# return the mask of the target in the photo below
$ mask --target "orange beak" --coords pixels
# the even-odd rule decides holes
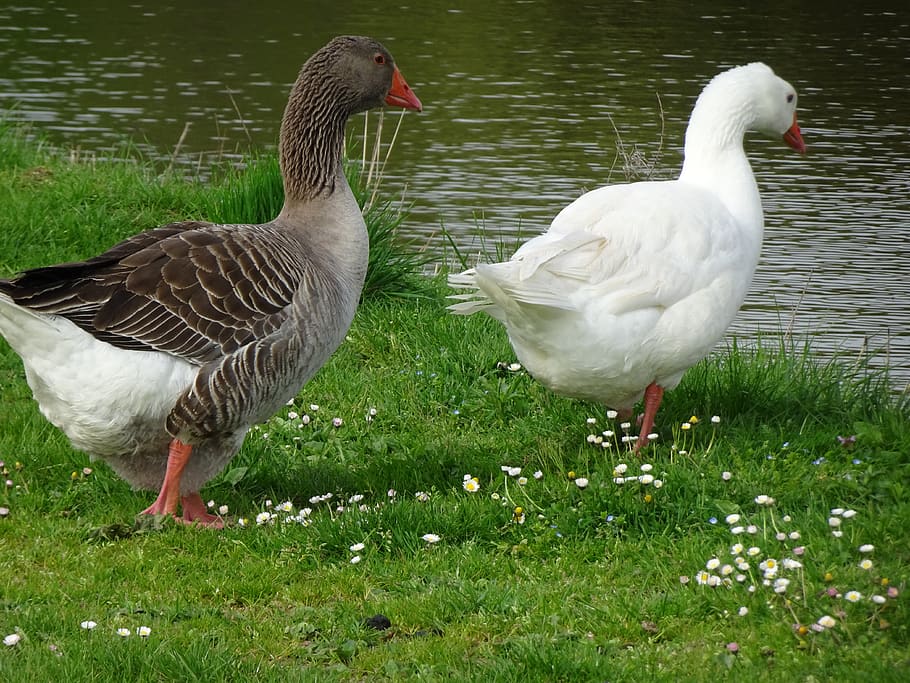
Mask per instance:
[[[783,137],[785,142],[793,149],[802,154],[806,152],[806,146],[802,138],[800,129],[798,125],[796,113],[794,113],[792,126],[785,132]]]
[[[391,106],[395,106],[418,111],[422,111],[422,105],[420,101],[413,92],[403,77],[397,66],[395,66],[393,75],[391,88],[384,102]]]

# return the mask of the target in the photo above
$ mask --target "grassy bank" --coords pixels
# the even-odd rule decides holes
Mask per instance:
[[[0,341],[0,459],[7,484],[0,496],[0,637],[16,634],[19,643],[0,648],[1,680],[269,681],[426,680],[540,681],[743,680],[905,680],[910,627],[905,587],[910,574],[908,409],[878,377],[846,363],[814,364],[810,349],[731,346],[692,370],[658,415],[661,437],[639,458],[628,455],[623,427],[607,419],[599,407],[554,396],[510,364],[514,359],[500,326],[487,318],[448,316],[440,280],[416,284],[423,297],[366,296],[345,344],[291,406],[251,433],[240,454],[202,494],[227,510],[230,527],[218,533],[170,524],[133,526],[133,515],[152,501],[76,451],[36,411],[16,356]],[[226,209],[263,196],[271,174],[228,174],[207,189],[128,164],[71,164],[5,134],[0,147],[0,272],[87,255],[152,224],[188,217],[245,220]],[[408,265],[374,266],[377,276],[397,270],[403,277],[377,291],[414,292]]]

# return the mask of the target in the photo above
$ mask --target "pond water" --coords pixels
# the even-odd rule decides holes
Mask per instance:
[[[874,362],[889,365],[900,387],[910,379],[910,14],[905,3],[792,3],[722,3],[698,1],[571,3],[555,0],[382,3],[278,0],[262,4],[163,0],[114,3],[98,0],[25,0],[0,9],[0,110],[6,118],[29,121],[52,141],[105,157],[129,138],[144,154],[202,170],[252,149],[273,148],[288,89],[305,57],[337,33],[373,34],[387,45],[427,109],[421,115],[406,114],[382,182],[386,196],[402,197],[413,206],[404,230],[422,246],[445,256],[443,225],[466,255],[503,245],[509,253],[520,238],[541,232],[560,209],[586,189],[626,179],[619,147],[653,168],[656,177],[672,177],[680,166],[684,127],[696,95],[713,74],[736,64],[764,60],[800,91],[799,117],[809,154],[799,157],[780,142],[751,137],[746,144],[763,194],[767,232],[762,260],[750,294],[732,331],[739,335],[792,333],[813,336],[819,354],[870,347],[886,350]],[[398,117],[385,115],[386,133]]]

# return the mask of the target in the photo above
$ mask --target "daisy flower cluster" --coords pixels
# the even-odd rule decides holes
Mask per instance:
[[[694,413],[688,420],[681,423],[675,427],[673,431],[674,441],[670,450],[679,455],[688,455],[693,451],[696,445],[696,433],[701,430],[696,428],[702,422]],[[713,415],[709,421],[712,428],[708,444],[704,448],[704,452],[708,453],[711,449],[717,435],[717,427],[721,422],[721,418],[717,415]]]
[[[511,522],[518,524],[524,524],[526,520],[526,508],[541,510],[528,491],[529,477],[522,472],[522,467],[505,464],[500,467],[503,477],[501,487],[493,486],[488,499],[503,507],[511,508]],[[468,473],[464,475],[461,486],[463,490],[470,494],[476,494],[481,488],[479,478]],[[539,481],[544,477],[543,472],[539,470],[530,475],[532,480]],[[587,484],[587,479],[575,482],[581,488]]]
[[[625,462],[621,462],[614,466],[612,473],[612,483],[619,487],[625,487],[634,486],[641,492],[644,502],[649,503],[654,499],[652,492],[663,487],[664,483],[663,479],[654,476],[654,466],[649,463],[644,463],[632,468]]]
[[[142,638],[148,638],[151,634],[151,628],[143,625],[136,628],[134,634]],[[80,628],[87,631],[92,631],[96,629],[98,625],[94,620],[85,620],[80,623]],[[115,632],[119,637],[124,638],[133,635],[133,631],[125,627],[118,627]]]
[[[856,511],[851,509],[837,508],[832,508],[828,520],[828,524],[831,529],[832,536],[836,538],[841,538],[843,534],[842,526],[845,520],[849,520],[856,516]]]
[[[529,504],[536,507],[525,488],[528,483],[527,477],[523,475],[521,467],[506,464],[499,467],[503,474],[503,494],[493,490],[489,498],[504,507],[512,506],[512,521],[517,524],[524,524],[526,519],[525,510],[521,503]],[[516,502],[509,488],[509,481],[514,481],[518,485],[523,501]],[[537,472],[534,477],[538,479],[542,477],[542,472]]]
[[[133,629],[121,626],[114,629],[114,634],[121,638],[127,638],[135,634],[137,636],[143,639],[148,639],[151,635],[152,631],[150,627],[145,625],[141,625]],[[19,646],[24,640],[23,634],[19,629],[3,637],[3,645],[10,648]],[[87,619],[80,622],[79,626],[82,630],[90,632],[96,630],[99,626],[97,622],[91,619]],[[55,645],[50,645],[49,649],[59,656],[62,654]]]
[[[254,425],[250,431],[261,439],[270,441],[273,430],[290,434],[290,443],[285,443],[283,447],[290,450],[293,443],[304,441],[304,429],[320,429],[324,423],[320,420],[320,405],[315,403],[297,406],[296,399],[292,399],[286,404],[289,409],[284,415],[273,415],[265,425]],[[339,416],[334,416],[325,423],[329,432],[339,429],[346,424],[344,419]],[[375,407],[369,407],[364,416],[365,423],[370,424],[376,419],[378,412]]]
[[[7,517],[10,513],[9,502],[9,495],[20,487],[14,483],[10,469],[4,461],[0,459],[0,478],[2,478],[2,487],[0,487],[0,500],[3,504],[0,507],[0,519]],[[18,472],[22,470],[23,466],[19,461],[13,464],[13,469]]]
[[[619,424],[619,432],[609,428],[602,431],[596,431],[586,436],[586,443],[602,449],[617,450],[631,450],[638,440],[638,436],[631,432],[632,426],[631,422],[625,421]],[[606,415],[607,419],[612,422],[618,418],[618,412],[614,410],[607,410]],[[597,425],[597,418],[589,417],[586,421],[589,430]],[[658,434],[648,434],[649,442],[658,439]]]
[[[363,512],[369,511],[370,506],[364,503],[365,495],[357,493],[346,497],[329,492],[313,496],[309,498],[309,505],[297,508],[289,499],[276,504],[270,499],[266,499],[263,504],[263,509],[251,520],[245,517],[237,518],[237,525],[241,527],[271,525],[277,522],[307,526],[311,523],[311,517],[316,509],[321,508],[334,518],[354,509]],[[227,511],[227,506],[219,506],[219,513]],[[213,506],[215,501],[210,501],[209,506]]]
[[[235,525],[242,528],[273,527],[277,528],[298,526],[307,527],[313,525],[318,516],[340,523],[349,515],[356,512],[366,514],[379,511],[383,506],[396,503],[400,498],[396,490],[389,489],[383,501],[372,504],[366,503],[367,495],[358,493],[346,495],[329,492],[313,496],[308,499],[308,504],[298,507],[289,499],[276,503],[269,498],[264,501],[260,512],[253,517],[238,517]],[[367,559],[368,544],[365,540],[348,545],[348,563],[356,565]],[[431,499],[432,493],[424,491],[416,491],[413,499],[418,503],[426,503]],[[429,546],[437,543],[442,539],[438,534],[428,533],[419,537]],[[462,483],[466,491],[475,483],[474,478],[470,477]],[[219,514],[227,514],[227,506],[217,506]],[[208,501],[208,508],[216,508],[215,501]]]
[[[561,536],[552,517],[568,514],[577,519],[579,515],[589,516],[608,489],[621,487],[630,493],[634,493],[647,503],[651,503],[656,492],[664,486],[664,481],[651,463],[617,464],[613,471],[613,477],[601,482],[596,471],[590,475],[569,471],[558,479],[567,482],[564,487],[550,480],[548,486],[543,487],[544,471],[538,470],[528,473],[522,467],[507,463],[500,466],[502,477],[499,482],[481,483],[479,478],[468,472],[462,476],[461,487],[468,495],[475,495],[483,487],[490,492],[482,498],[488,499],[509,511],[509,519],[512,524],[523,525],[531,520],[533,529],[549,528],[557,531],[556,536]],[[562,495],[573,491],[590,491],[591,498],[586,492],[583,498]],[[612,521],[613,515],[607,515],[602,518]],[[596,515],[599,520],[602,516],[597,511]]]
[[[613,450],[632,450],[637,444],[639,437],[632,431],[633,425],[628,421],[621,422],[618,426],[618,431],[610,428],[600,431],[596,430],[597,418],[589,417],[585,421],[589,432],[586,437],[586,443],[599,448]],[[674,441],[671,449],[682,456],[688,454],[695,444],[694,427],[700,423],[700,419],[696,415],[692,415],[688,420],[674,428]],[[721,421],[720,416],[715,415],[710,418],[712,429],[709,443],[705,448],[705,452],[710,451],[715,439],[717,426]],[[648,444],[642,444],[643,447],[659,440],[659,434],[651,433],[647,435]],[[617,411],[608,409],[606,416],[609,421],[615,421],[618,417]]]
[[[359,564],[362,560],[362,555],[358,554],[365,550],[366,546],[364,542],[358,542],[349,546],[349,550],[352,554],[349,560],[349,564]]]
[[[872,576],[874,563],[871,557],[875,546],[864,543],[856,548],[852,567],[845,568],[844,577],[853,583],[876,586],[881,590],[865,595],[856,584],[841,592],[834,584],[835,574],[830,571],[824,573],[825,588],[814,592],[810,586],[811,576],[821,572],[806,572],[805,562],[815,561],[819,565],[830,563],[830,554],[825,552],[824,543],[806,544],[800,530],[794,527],[790,515],[777,517],[774,513],[775,498],[761,493],[754,499],[761,523],[752,523],[739,513],[728,514],[724,519],[731,537],[731,543],[724,551],[708,559],[694,577],[696,586],[744,591],[746,600],[762,599],[771,607],[782,604],[792,621],[794,632],[799,636],[832,629],[849,616],[845,608],[863,602],[879,613],[889,600],[897,598],[900,591],[885,578]],[[857,515],[856,511],[834,507],[827,518],[835,539],[843,537],[842,524]],[[745,617],[751,610],[743,604],[736,612]],[[834,548],[834,556],[842,556],[843,548]],[[679,578],[684,585],[691,582],[687,575]],[[821,597],[825,604],[815,605],[815,597]]]

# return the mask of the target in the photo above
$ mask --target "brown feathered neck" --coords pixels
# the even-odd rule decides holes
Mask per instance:
[[[279,143],[279,157],[282,168],[286,201],[307,201],[323,194],[331,194],[339,177],[344,143],[344,132],[347,119],[357,108],[357,96],[331,69],[333,51],[323,50],[313,55],[304,65],[292,90],[282,121]]]

